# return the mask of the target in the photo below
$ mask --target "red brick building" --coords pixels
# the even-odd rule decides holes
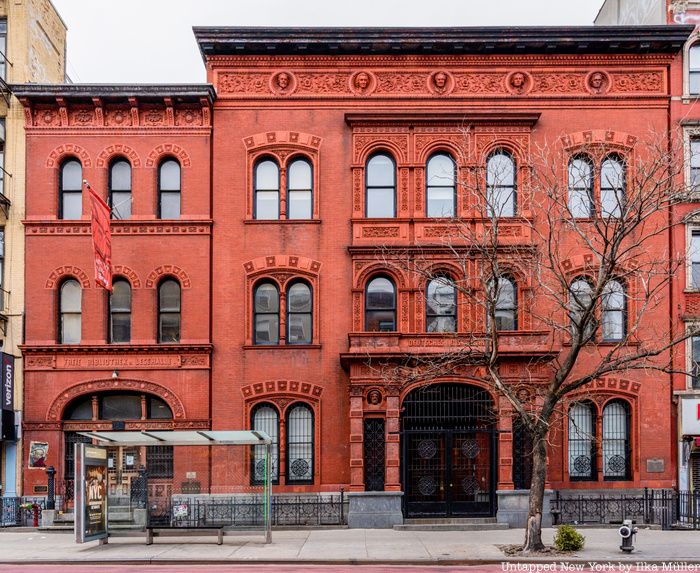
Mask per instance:
[[[24,346],[27,406],[24,411],[24,491],[29,495],[45,492],[46,476],[42,466],[55,466],[59,481],[72,479],[72,446],[81,430],[210,428],[210,290],[211,208],[210,193],[212,88],[205,86],[24,86],[18,94],[25,110],[28,157],[26,232],[26,291],[28,295]],[[113,209],[112,239],[115,288],[113,298],[95,284],[87,197],[81,197],[82,178],[88,181],[108,202]],[[110,493],[122,495],[144,460],[140,451],[118,451],[111,453],[110,468],[121,475]],[[32,443],[45,458],[37,463],[30,450]]]
[[[454,336],[434,332],[437,321],[460,333],[483,327],[484,318],[464,305],[448,316],[433,316],[425,303],[427,284],[382,264],[382,251],[429,247],[435,264],[449,266],[443,238],[451,232],[444,215],[478,221],[482,215],[451,184],[425,189],[432,161],[453,163],[457,173],[483,165],[496,153],[507,157],[520,198],[512,213],[511,241],[527,245],[528,154],[537,145],[565,137],[572,158],[584,142],[632,155],[635,141],[651,129],[667,133],[672,87],[680,79],[679,52],[690,30],[681,27],[398,30],[196,28],[196,34],[216,96],[206,86],[158,87],[23,86],[17,90],[25,104],[29,155],[27,198],[27,302],[25,442],[48,442],[48,462],[65,472],[69,467],[64,448],[75,429],[123,426],[266,430],[275,440],[274,480],[276,493],[350,490],[381,509],[381,515],[354,524],[389,525],[405,515],[490,515],[515,524],[523,517],[514,499],[527,489],[527,462],[512,426],[513,412],[505,400],[465,375],[419,385],[386,384],[371,366],[371,358],[392,359],[445,347]],[[670,376],[643,372],[604,380],[569,400],[586,402],[586,412],[575,412],[596,437],[574,456],[566,420],[561,420],[549,453],[549,483],[552,489],[632,489],[676,486],[673,438],[669,433],[674,411]],[[114,162],[122,157],[131,165],[131,217],[113,223],[115,276],[128,280],[133,304],[111,303],[92,280],[88,222],[61,220],[59,189],[71,176],[61,171],[73,157],[96,189],[112,189],[114,206],[128,196]],[[513,264],[513,292],[520,304],[512,310],[508,373],[513,380],[539,373],[526,362],[550,351],[549,332],[532,318],[527,301],[536,285]],[[159,308],[158,292],[167,276],[180,284],[181,337],[176,343],[159,343],[158,319],[176,307]],[[170,157],[180,165],[180,218],[159,222],[159,183],[159,170]],[[75,320],[70,298],[59,308],[66,281],[76,280],[82,294],[81,339],[61,342],[59,326]],[[614,413],[621,418],[619,468],[611,470],[601,444],[604,418]],[[240,473],[241,486],[257,480],[255,454]],[[141,401],[141,419],[127,418],[126,394]],[[128,307],[132,334],[126,344],[110,343],[110,335],[122,336]],[[43,485],[43,471],[25,470],[25,486]],[[162,402],[172,410],[172,420],[148,419]],[[212,488],[231,478],[229,473],[212,471]],[[650,318],[668,326],[667,306]],[[466,414],[479,428],[464,429],[458,419]],[[427,473],[422,459],[443,460]],[[172,481],[178,489],[177,456]]]

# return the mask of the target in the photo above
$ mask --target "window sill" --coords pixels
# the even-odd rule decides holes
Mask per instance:
[[[594,346],[599,347],[611,347],[620,345],[621,341],[592,341],[584,345],[584,347]],[[636,347],[640,345],[640,341],[628,340],[622,346],[632,347]],[[573,343],[569,340],[562,342],[563,346],[571,347]]]
[[[267,345],[253,345],[247,344],[242,346],[244,350],[312,350],[321,349],[321,344],[289,344]]]
[[[249,219],[243,220],[244,224],[256,225],[279,224],[321,224],[321,219],[273,219],[265,220]]]

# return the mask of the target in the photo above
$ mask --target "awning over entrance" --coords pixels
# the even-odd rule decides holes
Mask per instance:
[[[260,431],[193,431],[111,431],[79,432],[79,434],[95,440],[106,446],[204,446],[227,445],[267,445],[272,443],[270,436]]]

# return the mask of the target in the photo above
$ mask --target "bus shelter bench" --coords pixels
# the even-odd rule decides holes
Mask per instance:
[[[204,532],[217,532],[217,545],[223,545],[224,530],[224,526],[207,526],[191,528],[175,525],[150,525],[146,527],[146,544],[149,545],[153,544],[153,538],[159,536],[159,531],[163,530],[178,531],[180,535],[191,536],[197,536]]]

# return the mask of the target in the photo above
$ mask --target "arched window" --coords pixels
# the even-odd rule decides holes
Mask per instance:
[[[491,292],[492,301],[495,307],[496,330],[508,331],[517,330],[517,290],[515,282],[510,277],[499,277],[497,284],[495,280],[490,281],[490,288],[497,290]]]
[[[626,293],[623,284],[616,280],[611,280],[605,286],[602,298],[602,339],[605,341],[618,341],[623,339],[626,331],[625,317],[626,303]]]
[[[593,404],[587,403],[578,403],[571,406],[569,410],[568,439],[568,463],[569,475],[572,480],[592,480],[596,478],[596,470],[595,461],[596,457],[595,444],[595,416]]]
[[[690,47],[689,52],[689,93],[692,95],[696,95],[700,94],[700,42]]]
[[[603,410],[602,430],[603,472],[604,480],[619,480],[630,479],[630,461],[629,422],[630,414],[628,402],[618,400],[607,403]]]
[[[287,344],[310,344],[312,341],[312,292],[310,286],[304,282],[294,282],[287,290],[286,303],[287,307]]]
[[[394,160],[387,154],[377,154],[370,158],[366,167],[366,218],[395,218],[395,196],[396,188],[395,179],[396,175]]]
[[[93,420],[93,403],[96,407],[96,419],[112,421],[152,419],[173,419],[173,414],[169,405],[162,399],[152,395],[135,392],[103,392],[79,397],[68,404],[63,415],[63,420]]]
[[[456,166],[454,160],[448,155],[444,153],[437,153],[428,160],[426,172],[427,212],[427,217],[454,217],[455,213],[456,197]]]
[[[158,339],[160,343],[176,343],[180,341],[181,325],[181,292],[180,285],[175,279],[166,279],[160,283],[158,290]]]
[[[497,150],[487,159],[487,212],[489,217],[511,217],[516,215],[516,172],[514,159],[507,151]]]
[[[255,193],[254,218],[260,220],[273,220],[279,218],[279,167],[272,159],[265,159],[258,162],[255,167],[254,185]]]
[[[128,281],[124,279],[118,279],[113,281],[113,289],[109,299],[109,321],[110,343],[126,343],[130,342],[131,328],[131,287]]]
[[[181,215],[181,168],[179,163],[173,159],[166,159],[160,164],[158,186],[159,184],[159,194],[158,217],[161,219],[179,219]]]
[[[268,281],[260,284],[255,288],[254,299],[254,344],[261,345],[275,345],[279,343],[279,292],[276,286]]]
[[[625,170],[622,162],[620,158],[616,156],[609,156],[602,162],[601,167],[600,194],[601,192],[601,215],[605,217],[621,217],[624,208],[625,196]]]
[[[271,469],[270,474],[271,480],[276,484],[279,480],[279,415],[277,411],[273,406],[264,403],[256,406],[253,411],[252,416],[252,430],[264,432],[269,435],[272,441],[271,452]],[[265,445],[255,445],[252,459],[252,469],[251,473],[253,483],[261,483],[265,481]]]
[[[572,281],[569,292],[569,297],[570,317],[572,332],[572,336],[575,336],[584,318],[585,311],[590,307],[592,300],[592,287],[589,281],[584,278],[579,278]],[[584,333],[584,338],[589,338],[595,330],[596,326],[596,321],[595,316],[591,315],[588,319]]]
[[[287,483],[313,483],[314,461],[314,424],[312,410],[304,404],[298,404],[288,409],[286,422],[287,442],[286,456],[287,462]]]
[[[395,288],[393,282],[387,278],[382,276],[372,279],[367,285],[365,297],[365,330],[371,332],[384,331],[391,332],[396,330],[396,297]]]
[[[109,206],[111,210],[111,218],[119,220],[127,219],[131,218],[132,204],[132,172],[130,163],[123,159],[113,161],[110,167],[109,182]]]
[[[93,420],[93,398],[90,394],[76,399],[69,403],[64,412],[63,417],[64,420]]]
[[[568,167],[568,208],[572,217],[577,218],[588,218],[594,216],[593,183],[593,164],[587,156],[578,156],[570,159]]]
[[[457,308],[456,289],[452,280],[447,277],[438,277],[428,282],[426,296],[426,332],[457,332]]]
[[[312,219],[313,185],[313,178],[311,165],[306,159],[296,159],[288,166],[287,175],[287,219]]]
[[[70,279],[61,284],[59,295],[59,307],[60,329],[59,335],[60,343],[67,344],[75,344],[80,343],[81,337],[81,288],[77,280]]]
[[[76,220],[81,218],[82,214],[82,165],[77,159],[70,159],[61,164],[59,188],[59,218],[67,220]]]

